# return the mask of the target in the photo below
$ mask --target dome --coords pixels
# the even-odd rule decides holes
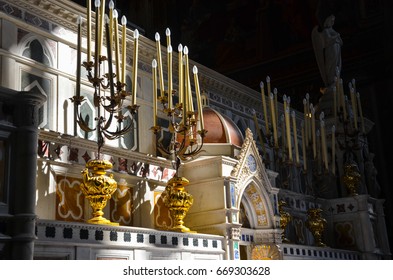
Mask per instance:
[[[204,107],[203,110],[204,124],[204,128],[208,131],[204,139],[204,143],[223,143],[232,144],[241,147],[243,143],[244,139],[242,134],[240,130],[234,122],[228,117],[209,107]]]

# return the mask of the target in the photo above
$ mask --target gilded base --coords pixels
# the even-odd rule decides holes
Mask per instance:
[[[104,160],[99,160],[91,160],[86,163],[86,168],[82,172],[83,177],[83,181],[80,185],[80,189],[85,196],[93,210],[93,218],[92,218],[86,222],[93,224],[114,225],[119,225],[119,223],[115,223],[103,217],[103,210],[110,199],[112,195],[117,189],[117,182],[113,178],[113,173],[107,176],[105,170],[112,168],[112,164],[108,161]]]
[[[167,229],[171,231],[190,233],[196,233],[195,231],[191,231],[188,227],[184,226],[184,222],[183,220],[193,203],[193,196],[186,192],[184,188],[189,182],[186,178],[182,177],[174,177],[168,181],[166,188],[163,195],[163,201],[167,208],[169,209],[170,215],[173,221],[173,226]]]

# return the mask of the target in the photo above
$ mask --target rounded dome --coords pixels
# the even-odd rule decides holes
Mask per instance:
[[[243,143],[244,139],[242,134],[240,130],[234,122],[228,117],[224,115],[209,107],[203,107],[204,128],[208,131],[204,139],[204,143],[226,143],[235,145],[240,147]]]

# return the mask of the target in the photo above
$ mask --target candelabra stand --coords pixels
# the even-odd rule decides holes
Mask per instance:
[[[185,111],[182,104],[178,104],[172,109],[168,107],[167,91],[165,95],[159,99],[169,120],[169,131],[171,135],[170,145],[166,146],[159,139],[159,135],[162,128],[156,125],[151,128],[156,137],[156,141],[157,149],[164,155],[169,156],[172,160],[173,166],[176,172],[173,178],[169,180],[163,194],[163,201],[168,208],[173,221],[173,225],[169,230],[181,232],[192,232],[188,227],[184,226],[183,220],[193,203],[193,197],[184,188],[190,183],[186,178],[179,176],[179,169],[182,161],[186,161],[196,157],[202,150],[204,139],[207,131],[203,129],[196,131],[196,127],[197,121],[195,117],[195,112],[191,111]]]
[[[116,66],[120,65],[117,33],[113,34],[112,27],[117,31],[117,13],[114,21],[112,16],[114,7],[110,7],[111,23],[108,16],[104,14],[104,7],[100,8],[100,1],[96,1],[96,28],[95,53],[93,58],[89,55],[90,47],[90,42],[88,39],[88,51],[87,60],[81,64],[81,31],[82,21],[80,16],[78,19],[78,43],[77,66],[77,79],[76,94],[70,99],[74,104],[74,112],[76,121],[79,126],[84,132],[88,133],[96,131],[97,137],[97,151],[96,158],[90,160],[86,163],[86,167],[82,172],[83,181],[80,186],[82,192],[88,200],[93,210],[93,218],[87,221],[88,223],[97,224],[119,225],[103,217],[103,211],[108,201],[116,190],[117,184],[113,178],[113,174],[106,175],[106,170],[111,169],[113,164],[109,161],[101,158],[101,149],[104,145],[105,139],[114,140],[128,133],[134,128],[134,117],[139,107],[136,103],[136,87],[134,85],[132,93],[126,91],[125,76],[125,55],[126,35],[125,18],[122,19],[123,27],[123,76],[118,71],[116,75],[112,68],[112,55],[113,51],[112,46],[112,40],[116,45]],[[94,90],[93,99],[93,103],[96,115],[94,118],[81,112],[81,106],[85,100],[85,97],[80,95],[81,76],[80,71],[81,65],[87,70],[87,78],[89,82]],[[101,55],[102,41],[104,29],[104,16],[106,20],[105,25],[107,56]],[[134,30],[134,61],[137,61],[138,36],[139,36],[138,30]],[[90,9],[88,6],[88,21],[87,26],[89,30],[91,25],[90,18]],[[86,119],[94,120],[94,126],[91,127]],[[134,71],[134,84],[135,81],[137,68],[135,66]],[[123,114],[127,109],[130,114]],[[103,73],[105,68],[109,72]]]

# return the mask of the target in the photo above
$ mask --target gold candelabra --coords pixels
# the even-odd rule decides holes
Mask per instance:
[[[188,48],[179,44],[178,51],[179,80],[178,91],[173,89],[172,78],[172,49],[170,37],[170,30],[166,28],[167,44],[167,63],[168,69],[167,73],[168,83],[167,89],[165,90],[162,67],[160,36],[156,32],[157,60],[153,58],[152,65],[153,93],[153,126],[151,129],[156,137],[156,146],[158,151],[162,154],[171,158],[176,172],[174,177],[168,181],[166,188],[163,194],[163,200],[166,206],[169,210],[173,221],[173,226],[168,230],[184,232],[192,232],[189,228],[185,226],[183,220],[193,203],[193,197],[184,189],[189,182],[186,178],[179,176],[179,169],[182,161],[186,161],[196,157],[202,150],[205,136],[207,132],[204,128],[202,107],[198,76],[198,70],[195,65],[193,68],[195,91],[198,111],[194,111],[192,92],[190,79],[188,53]],[[171,135],[170,143],[166,145],[160,139],[160,134],[162,127],[157,124],[158,118],[157,103],[161,103],[163,110],[169,121],[168,129]],[[177,94],[178,102],[175,106],[173,101]],[[158,83],[161,87],[158,93]],[[157,69],[158,73],[159,83],[157,80]]]
[[[127,20],[124,15],[121,20],[122,30],[122,44],[120,49],[118,23],[118,15],[112,0],[108,3],[109,17],[105,12],[105,1],[95,0],[95,46],[94,57],[91,53],[91,32],[92,26],[91,1],[87,0],[87,22],[86,26],[87,32],[87,60],[81,63],[82,45],[82,16],[78,17],[77,21],[78,29],[76,94],[70,99],[74,104],[75,119],[81,129],[87,133],[96,131],[98,148],[96,158],[88,161],[85,168],[82,172],[83,176],[83,181],[80,186],[83,193],[88,200],[93,210],[93,217],[87,223],[118,225],[103,217],[103,209],[117,188],[117,184],[111,173],[108,177],[105,170],[112,169],[112,163],[101,158],[101,151],[106,139],[111,140],[117,139],[134,129],[134,117],[139,107],[136,103],[136,94],[138,50],[138,42],[139,34],[138,30],[134,30],[134,47],[133,70],[132,92],[126,91],[126,54],[127,44],[126,40]],[[85,97],[81,95],[81,65],[86,69],[88,81],[94,89],[93,100],[96,115],[94,119],[94,127],[90,126],[87,119],[92,120],[93,116],[81,112],[81,106],[85,101]],[[103,53],[103,45],[104,33],[106,38],[106,57]],[[123,112],[128,110],[130,114],[126,116]],[[115,62],[116,71],[112,68]]]

